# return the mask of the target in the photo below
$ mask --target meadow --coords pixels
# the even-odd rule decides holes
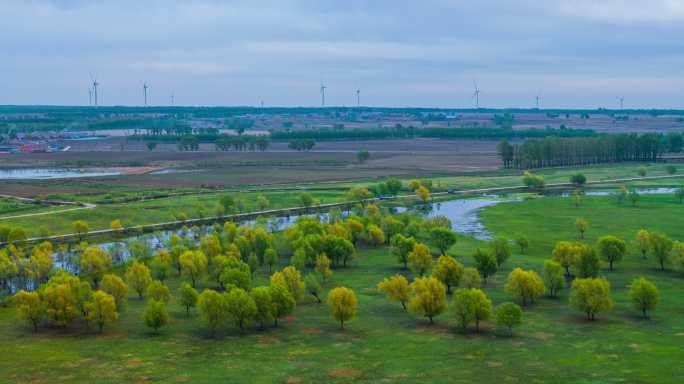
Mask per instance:
[[[524,233],[531,243],[525,254],[514,248],[513,256],[482,288],[495,304],[512,299],[502,289],[507,275],[515,266],[539,271],[543,260],[549,258],[556,240],[577,240],[573,219],[580,216],[589,221],[588,243],[605,234],[616,235],[628,241],[628,256],[610,273],[604,264],[601,274],[609,279],[616,308],[592,322],[568,306],[567,288],[557,299],[543,298],[523,311],[523,324],[511,337],[487,321],[480,333],[458,331],[450,310],[436,318],[435,324],[404,311],[398,303],[387,301],[375,288],[380,279],[399,273],[407,274],[385,247],[374,248],[360,247],[357,259],[350,268],[336,269],[325,290],[342,284],[355,290],[359,301],[358,316],[342,330],[330,316],[328,308],[308,296],[279,327],[261,331],[253,328],[244,336],[234,327],[223,328],[216,339],[211,339],[193,311],[188,319],[183,308],[173,300],[169,305],[171,320],[158,336],[151,333],[141,319],[144,302],[130,294],[128,310],[101,334],[78,327],[63,329],[42,328],[34,335],[28,325],[15,319],[14,308],[0,308],[0,342],[6,352],[0,363],[0,377],[12,382],[245,382],[260,383],[283,382],[452,382],[667,383],[684,381],[684,373],[678,363],[684,356],[684,300],[680,293],[684,274],[676,270],[659,271],[653,259],[643,259],[633,243],[635,232],[642,227],[683,240],[684,208],[670,196],[643,196],[635,207],[619,203],[612,197],[585,197],[577,209],[569,197],[541,197],[489,207],[482,212],[483,221],[494,234],[508,239]],[[661,302],[648,321],[631,307],[627,292],[628,283],[636,276],[646,276],[660,288]],[[472,265],[471,253],[487,244],[461,235],[449,253],[466,266]],[[174,293],[181,281],[175,275],[167,282]],[[259,272],[255,285],[267,283],[267,273]],[[202,280],[199,287],[213,287],[212,281]]]

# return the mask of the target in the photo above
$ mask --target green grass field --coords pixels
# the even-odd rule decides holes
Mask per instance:
[[[151,335],[140,320],[144,302],[130,296],[128,311],[101,335],[82,331],[43,329],[33,335],[29,326],[15,319],[13,308],[0,308],[0,342],[6,352],[0,363],[0,377],[9,382],[242,382],[259,383],[286,382],[463,382],[671,383],[684,381],[684,373],[679,363],[684,356],[684,298],[680,295],[684,274],[675,271],[659,272],[653,260],[643,260],[630,241],[640,227],[661,231],[683,241],[684,206],[675,203],[671,196],[644,196],[636,207],[620,206],[610,197],[586,197],[578,210],[567,197],[540,198],[488,207],[482,215],[487,226],[498,235],[507,237],[524,232],[532,243],[526,255],[516,253],[484,289],[495,304],[509,300],[502,286],[508,272],[516,266],[538,269],[557,240],[575,240],[574,219],[579,215],[589,221],[588,242],[608,233],[630,240],[629,256],[612,271],[601,271],[611,282],[615,308],[591,323],[567,305],[567,290],[557,299],[544,298],[524,311],[524,322],[513,337],[505,336],[487,322],[482,333],[462,335],[456,328],[450,311],[438,317],[435,326],[402,310],[398,303],[386,301],[374,288],[378,281],[401,270],[386,248],[362,249],[352,268],[337,270],[327,288],[343,285],[353,288],[359,298],[359,316],[342,331],[330,317],[326,306],[306,298],[279,329],[253,330],[243,337],[233,327],[223,330],[218,340],[211,340],[194,315],[188,320],[178,303],[170,303],[171,323],[157,336]],[[661,304],[649,320],[642,320],[631,307],[626,293],[630,279],[641,274],[655,282],[661,290]],[[450,252],[468,266],[471,252],[484,243],[462,236]],[[173,292],[179,286],[178,278],[169,281]],[[260,274],[258,284],[266,283],[266,274]],[[211,286],[211,282],[203,281],[201,286]]]

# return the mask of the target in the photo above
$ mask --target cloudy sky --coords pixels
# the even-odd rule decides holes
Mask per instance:
[[[244,105],[291,106],[320,104],[319,86],[326,84],[328,105],[355,105],[355,89],[361,88],[361,104],[375,106],[412,106],[471,107],[474,80],[481,90],[482,107],[533,107],[535,95],[540,95],[542,107],[617,107],[619,96],[625,97],[625,107],[684,108],[684,0],[343,0],[234,0],[0,0],[0,104],[87,104],[90,72],[100,81],[101,105],[142,105],[142,81],[149,81],[152,104],[169,104],[172,91],[178,105]]]

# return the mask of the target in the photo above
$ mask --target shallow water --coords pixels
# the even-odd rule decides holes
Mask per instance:
[[[104,170],[96,170],[92,169],[86,170],[75,168],[15,168],[13,169],[0,169],[0,180],[32,180],[55,179],[78,178],[86,177],[109,176],[120,175],[121,173],[117,171],[102,169]]]

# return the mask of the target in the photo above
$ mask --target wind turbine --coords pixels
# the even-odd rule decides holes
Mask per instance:
[[[172,92],[170,96],[171,106],[174,106],[175,104],[175,94],[172,90]]]
[[[475,98],[476,102],[476,108],[479,109],[479,96],[481,92],[479,88],[478,87],[477,83],[473,79],[474,91],[473,96],[471,97]]]
[[[623,110],[624,102],[624,97],[619,97],[618,100],[619,98],[620,106],[620,110]]]
[[[147,98],[147,93],[149,86],[145,80],[143,83],[143,90],[144,102],[144,106],[146,106],[148,105]]]
[[[323,84],[322,83],[320,87],[321,99],[321,106],[324,107],[325,107],[325,90],[328,88]]]
[[[89,106],[92,106],[92,100],[93,92],[91,88],[89,86],[88,88],[89,102]]]
[[[92,91],[94,103],[93,105],[96,107],[98,106],[98,88],[99,84],[96,78],[91,74],[90,73],[90,77],[92,82]]]
[[[535,101],[536,109],[539,109],[540,105],[540,96],[536,95],[538,96],[535,96]]]
[[[357,107],[360,107],[360,91],[361,93],[360,89],[357,89],[356,91]]]

